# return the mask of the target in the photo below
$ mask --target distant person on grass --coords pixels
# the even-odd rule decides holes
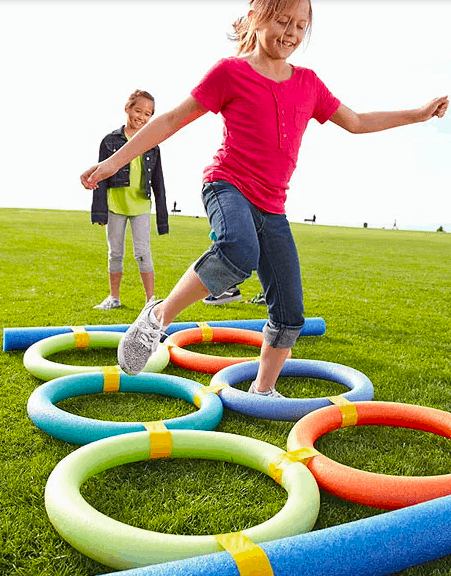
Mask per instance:
[[[109,310],[121,306],[119,294],[123,271],[123,264],[125,248],[125,234],[128,220],[131,227],[133,239],[134,255],[139,267],[147,302],[154,296],[154,268],[150,246],[151,188],[153,191],[156,203],[157,222],[158,234],[165,234],[169,232],[165,188],[159,146],[155,145],[143,151],[142,155],[133,158],[113,175],[99,183],[98,187],[94,189],[91,216],[92,223],[107,225],[108,263],[110,293],[104,301],[93,307],[102,310]],[[136,90],[129,98],[125,106],[127,124],[105,136],[100,145],[99,161],[107,160],[140,130],[145,126],[154,113],[154,97],[146,91]]]
[[[223,143],[203,175],[203,202],[217,240],[186,272],[165,300],[148,303],[123,338],[118,349],[119,364],[129,374],[139,373],[155,349],[166,328],[183,309],[211,294],[218,296],[230,287],[245,280],[256,269],[264,290],[269,316],[263,331],[264,337],[258,374],[248,392],[268,396],[281,396],[274,388],[280,371],[304,324],[303,298],[298,254],[285,213],[285,200],[290,178],[295,168],[302,136],[311,117],[323,125],[328,119],[351,133],[373,132],[443,116],[448,106],[448,97],[437,98],[419,109],[394,112],[355,113],[337,99],[312,70],[292,65],[286,62],[311,30],[312,8],[309,0],[251,0],[248,16],[234,23],[235,38],[238,42],[238,55],[220,60],[206,74],[187,99],[174,109],[150,122],[128,144],[106,161],[90,168],[80,178],[86,188],[95,188],[98,182],[114,174],[119,168],[146,149],[157,145],[191,122],[210,111],[222,114],[225,125]]]

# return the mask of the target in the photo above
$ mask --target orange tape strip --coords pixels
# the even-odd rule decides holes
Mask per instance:
[[[144,422],[143,424],[149,433],[151,445],[150,450],[150,459],[153,459],[169,457],[172,451],[172,436],[170,431],[166,427],[163,421],[156,421],[152,422]]]
[[[89,335],[88,333],[83,326],[79,327],[71,327],[74,333],[75,340],[75,344],[76,348],[86,348],[89,344]]]
[[[103,392],[118,392],[120,387],[120,371],[118,367],[114,366],[108,366],[106,367],[102,367],[102,371],[104,375],[104,383]]]
[[[232,556],[236,563],[240,576],[275,576],[268,558],[262,548],[257,545],[241,532],[216,535],[215,540]]]

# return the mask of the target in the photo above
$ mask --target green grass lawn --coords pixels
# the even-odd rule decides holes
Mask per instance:
[[[307,317],[321,316],[328,324],[325,336],[299,338],[292,357],[338,362],[364,372],[375,385],[375,400],[403,402],[451,411],[451,274],[450,267],[451,239],[450,234],[314,226],[292,224],[301,260]],[[105,229],[89,224],[89,213],[14,209],[0,209],[1,288],[0,309],[2,327],[132,323],[145,302],[129,236],[120,309],[106,312],[93,309],[108,293]],[[109,470],[89,480],[83,487],[83,496],[99,510],[120,521],[147,529],[182,534],[211,534],[245,529],[274,515],[285,504],[286,492],[264,474],[233,464],[196,461],[166,460],[138,463]],[[26,415],[27,397],[41,383],[23,368],[23,351],[0,353],[1,381],[0,488],[0,575],[91,576],[112,571],[77,552],[54,531],[43,506],[46,480],[56,464],[76,447],[54,439],[37,429]],[[451,441],[422,432],[384,427],[355,427],[332,432],[318,441],[317,448],[332,458],[353,467],[388,474],[419,475],[451,472]],[[154,229],[151,248],[156,265],[156,297],[165,297],[183,272],[209,246],[207,219],[176,216],[170,218],[171,234],[159,238]],[[86,417],[136,421],[170,418],[191,412],[194,408],[183,401],[154,396],[116,394],[74,398],[61,403],[61,407]],[[286,449],[286,438],[294,423],[262,421],[227,411],[217,430],[259,438]],[[182,312],[178,321],[265,318],[265,307],[239,302],[227,306],[209,307],[199,303]],[[321,508],[315,530],[378,514],[382,511],[346,502],[321,492]],[[316,397],[343,393],[344,387],[329,382],[297,378],[280,378],[278,391],[293,397]],[[115,350],[88,350],[61,352],[51,358],[69,364],[116,365]],[[408,576],[427,575],[440,576],[451,573],[451,559],[447,558],[403,572]],[[196,350],[225,355],[250,355],[245,346],[197,345]],[[164,371],[208,384],[211,377],[170,366]],[[249,299],[261,290],[255,275],[241,286],[244,299]]]

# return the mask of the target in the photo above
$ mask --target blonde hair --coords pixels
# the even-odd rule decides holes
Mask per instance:
[[[126,110],[134,106],[139,98],[142,97],[151,100],[153,103],[155,109],[155,100],[153,96],[149,93],[146,91],[141,90],[137,89],[130,95],[126,104],[125,107]]]
[[[271,20],[282,14],[284,10],[295,2],[299,2],[301,0],[250,0],[248,8],[254,12],[253,18],[241,17],[234,22],[232,26],[234,30],[234,34],[230,35],[230,39],[238,42],[237,55],[250,53],[255,49],[257,42],[257,35],[256,31],[259,25],[263,23]],[[309,0],[309,20],[306,32],[306,38],[310,37],[312,22],[312,10],[311,1]]]

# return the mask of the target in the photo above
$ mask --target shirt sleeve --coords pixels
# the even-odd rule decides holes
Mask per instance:
[[[191,92],[191,96],[194,98],[209,110],[216,114],[222,109],[227,100],[227,88],[228,84],[227,59],[222,59],[215,64],[204,76],[200,82]]]
[[[340,100],[336,98],[319,78],[315,74],[316,88],[316,95],[317,95],[315,108],[313,114],[313,116],[319,123],[324,124],[337,110],[341,104]]]

